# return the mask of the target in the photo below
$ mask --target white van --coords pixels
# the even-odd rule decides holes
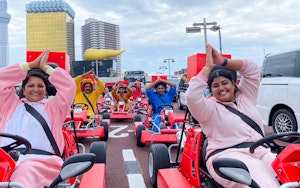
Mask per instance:
[[[298,125],[300,122],[300,50],[296,50],[278,54],[270,55],[266,57],[263,63],[262,70],[262,75],[257,102],[257,108],[262,117],[264,125],[272,126],[275,133],[294,131],[300,132]]]

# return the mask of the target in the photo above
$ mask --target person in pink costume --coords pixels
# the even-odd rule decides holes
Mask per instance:
[[[235,148],[236,145],[244,143],[255,142],[263,137],[256,131],[246,123],[237,115],[229,111],[224,105],[227,105],[236,109],[245,114],[257,123],[264,132],[261,118],[256,108],[256,100],[258,93],[260,78],[260,71],[256,63],[249,60],[240,60],[226,59],[221,55],[209,44],[206,47],[207,58],[206,56],[206,64],[199,73],[190,80],[188,89],[186,93],[187,105],[192,115],[201,125],[201,127],[208,140],[206,165],[211,175],[217,182],[225,187],[247,187],[247,186],[227,180],[217,175],[214,170],[212,165],[212,161],[217,158],[232,158],[237,159],[245,163],[249,170],[252,178],[262,187],[270,187],[275,188],[280,186],[270,165],[276,156],[269,148],[260,147],[256,149],[254,154],[249,153],[249,147],[239,148]],[[236,85],[232,78],[232,74],[228,70],[224,69],[211,72],[214,65],[224,66],[230,70],[234,70],[239,72],[241,76],[240,85]],[[208,85],[211,92],[211,96],[206,99],[204,92]],[[219,153],[213,151],[219,150]]]
[[[42,154],[32,154],[20,155],[15,169],[10,181],[21,183],[27,188],[40,188],[49,185],[59,173],[64,159],[59,156],[55,155],[52,147],[41,124],[25,109],[24,103],[29,104],[41,114],[46,121],[51,131],[61,153],[62,153],[64,145],[64,140],[62,132],[62,125],[68,113],[70,113],[70,109],[75,93],[75,84],[72,78],[66,71],[59,67],[54,69],[47,65],[49,50],[46,50],[32,62],[24,64],[15,64],[4,67],[0,69],[0,113],[2,116],[2,122],[0,128],[0,132],[15,134],[24,137],[30,142],[33,149],[46,151],[53,154],[44,155]],[[55,86],[57,93],[53,98],[49,99],[46,98],[49,85],[49,81]],[[14,86],[22,81],[22,98],[17,96]],[[0,138],[0,145],[5,146],[13,141],[7,138]],[[49,80],[40,72],[42,70],[49,75]],[[36,68],[42,69],[39,71],[31,70]]]

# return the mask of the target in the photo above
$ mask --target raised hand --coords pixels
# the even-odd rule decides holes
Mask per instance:
[[[29,63],[29,67],[32,69],[33,68],[40,68],[40,62],[44,55],[45,55],[46,51],[46,50],[42,52],[36,59]]]
[[[224,61],[224,57],[221,55],[219,53],[215,48],[211,47],[212,49],[212,53],[213,63],[217,65],[222,65]]]
[[[49,50],[47,49],[45,50],[44,51],[42,57],[39,63],[39,68],[43,70],[44,71],[46,71],[47,67],[48,58],[49,54]]]

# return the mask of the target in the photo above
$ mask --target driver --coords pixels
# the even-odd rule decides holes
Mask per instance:
[[[112,90],[112,94],[115,100],[116,100],[116,104],[117,104],[119,100],[124,100],[126,104],[125,109],[125,111],[129,111],[131,108],[131,106],[129,98],[131,97],[132,93],[132,89],[128,88],[125,84],[119,84]],[[117,106],[115,105],[112,106],[112,111],[116,111],[117,110]],[[127,93],[126,91],[127,89]]]
[[[76,84],[76,88],[75,99],[74,104],[78,104],[83,103],[87,105],[88,106],[87,111],[88,117],[89,115],[89,120],[97,114],[97,101],[99,97],[102,93],[104,89],[104,85],[102,81],[98,79],[96,75],[94,73],[94,69],[92,69],[87,72],[74,78],[75,84]],[[94,91],[94,83],[92,79],[87,76],[92,76],[92,78],[96,81],[97,87]]]
[[[2,120],[0,128],[0,132],[21,136],[28,140],[31,144],[31,149],[29,153],[25,155],[20,155],[13,173],[11,177],[11,181],[19,183],[23,185],[27,188],[40,188],[49,185],[60,172],[63,161],[60,155],[63,151],[64,141],[62,131],[62,125],[69,112],[70,107],[72,103],[75,90],[75,85],[71,76],[64,70],[58,67],[54,69],[47,64],[49,50],[46,50],[32,62],[24,64],[14,64],[0,69],[0,113],[2,116]],[[58,148],[60,154],[54,156],[53,148],[46,134],[38,120],[25,109],[25,102],[37,110],[42,117],[46,121],[57,144]],[[46,98],[51,83],[56,88],[57,94],[51,99]],[[14,85],[22,81],[22,85],[19,98],[15,94]],[[0,145],[5,146],[13,142],[7,138],[0,138]],[[40,72],[32,69],[39,68],[49,76],[49,80]]]
[[[174,97],[176,93],[176,84],[173,83],[169,81],[161,79],[159,76],[158,79],[155,81],[149,84],[146,88],[146,93],[150,103],[153,107],[153,112],[152,119],[153,119],[160,114],[161,110],[163,109],[163,105],[171,105]],[[156,118],[156,125],[160,125],[160,129],[165,127],[165,125],[161,124],[161,118]],[[158,132],[158,128],[157,127],[153,127],[154,132]],[[169,84],[170,88],[167,92],[167,85]]]

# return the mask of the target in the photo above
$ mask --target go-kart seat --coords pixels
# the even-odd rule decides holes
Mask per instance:
[[[205,172],[209,174],[209,173],[206,166],[206,151],[208,143],[208,140],[204,134],[202,132],[203,136],[203,140],[202,147],[200,151],[200,168],[202,168]],[[223,186],[218,183],[213,179],[212,180],[216,188],[224,188]]]

